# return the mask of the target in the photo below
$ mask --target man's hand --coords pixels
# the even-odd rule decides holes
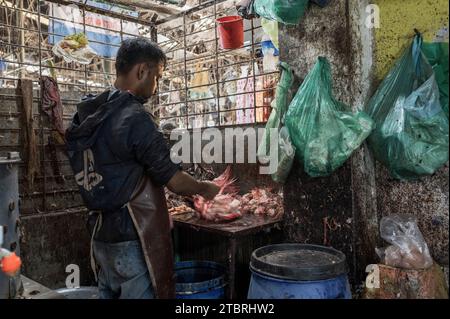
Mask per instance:
[[[203,196],[205,199],[210,200],[214,199],[215,196],[219,193],[220,189],[220,187],[214,183],[209,181],[203,181],[202,184],[204,189],[203,190],[199,195]]]
[[[198,181],[188,174],[182,171],[178,171],[170,180],[167,185],[168,189],[173,192],[180,195],[190,196],[195,195],[200,195],[204,197],[209,200],[213,199],[217,195],[221,188],[212,182],[208,181]]]

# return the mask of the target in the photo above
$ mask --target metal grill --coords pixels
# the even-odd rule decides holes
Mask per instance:
[[[259,19],[244,20],[244,46],[237,49],[225,50],[221,48],[216,20],[221,17],[236,14],[234,1],[212,0],[204,3],[179,15],[157,22],[158,42],[168,55],[169,60],[165,75],[159,86],[158,102],[154,106],[154,113],[159,117],[162,128],[189,128],[216,127],[266,122],[270,113],[270,104],[274,97],[274,90],[278,76],[278,70],[265,68],[261,39],[264,34]]]
[[[95,57],[92,63],[86,66],[74,63],[67,63],[61,58],[56,58],[52,53],[53,44],[49,40],[55,37],[63,37],[68,34],[53,32],[50,26],[56,22],[71,23],[79,31],[86,32],[86,27],[102,32],[106,32],[110,35],[115,34],[122,40],[126,37],[144,36],[150,38],[153,24],[149,22],[127,14],[123,10],[111,11],[115,6],[108,10],[95,7],[87,4],[87,0],[72,1],[10,0],[0,0],[0,39],[0,58],[4,66],[0,78],[2,88],[15,88],[17,79],[25,77],[30,78],[37,84],[39,76],[55,74],[61,91],[73,91],[85,93],[93,93],[98,92],[110,86],[114,75],[114,57],[105,57],[99,56]],[[75,21],[71,16],[66,18],[57,17],[53,14],[54,5],[74,5],[81,10],[82,22]],[[110,28],[95,25],[95,21],[86,14],[98,14],[115,18],[117,23]],[[125,22],[132,22],[139,25],[139,34],[132,34],[122,30]],[[90,38],[87,34],[91,44],[107,45],[118,49],[119,44],[109,43]]]
[[[25,162],[20,165],[20,190],[22,214],[63,210],[83,206],[63,145],[55,145],[56,153],[48,152],[49,138],[54,130],[47,116],[40,111],[41,97],[39,82],[40,75],[50,75],[57,79],[64,110],[63,120],[66,128],[81,97],[87,94],[101,92],[112,84],[114,73],[114,56],[106,57],[98,56],[88,65],[65,62],[62,58],[56,58],[52,52],[53,43],[49,39],[66,35],[56,31],[52,24],[59,22],[71,23],[77,30],[85,32],[93,29],[115,35],[122,40],[127,37],[142,36],[150,38],[159,43],[167,53],[169,61],[165,76],[161,82],[156,102],[148,105],[160,119],[162,127],[172,127],[191,128],[262,123],[267,120],[278,74],[275,70],[267,73],[263,68],[263,57],[261,53],[261,38],[262,32],[259,20],[247,21],[244,28],[245,42],[244,47],[233,50],[224,50],[220,48],[216,19],[223,16],[235,14],[233,1],[215,0],[203,1],[200,5],[177,15],[160,20],[155,26],[142,12],[137,16],[124,8],[110,6],[98,7],[88,0],[69,1],[61,0],[0,0],[0,152],[15,151],[23,152],[24,146],[22,136],[24,129],[20,123],[21,113],[17,106],[17,101],[21,96],[16,89],[19,79],[30,79],[33,83],[33,117],[39,155],[39,170],[34,188],[26,187]],[[75,22],[73,16],[54,16],[55,5],[76,5],[80,11],[81,20]],[[92,13],[117,19],[116,27],[98,25],[89,17]],[[119,43],[111,44],[89,36],[90,44],[106,45],[117,48]],[[139,32],[127,32],[124,27],[126,23],[136,23]],[[60,166],[60,175],[53,169],[55,165]]]
[[[35,184],[31,189],[26,186],[25,170],[26,164],[22,163],[20,167],[20,182],[21,214],[27,214],[63,210],[83,206],[63,145],[55,145],[56,153],[49,152],[49,137],[54,129],[46,115],[41,112],[41,95],[39,81],[40,75],[50,75],[57,79],[64,110],[63,120],[66,128],[71,119],[82,96],[98,93],[111,86],[114,75],[114,57],[96,56],[88,66],[74,63],[68,63],[53,54],[51,37],[61,38],[67,35],[56,31],[54,24],[58,22],[69,23],[76,28],[77,32],[93,30],[105,32],[122,40],[127,37],[142,36],[155,39],[155,29],[153,24],[139,16],[133,15],[125,8],[110,5],[99,7],[87,0],[72,1],[12,0],[0,0],[0,152],[13,151],[23,152],[24,148],[22,135],[25,128],[21,124],[21,112],[17,107],[17,101],[23,97],[16,90],[19,79],[30,79],[33,83],[33,127],[36,134],[40,165]],[[81,21],[74,21],[74,16],[54,16],[55,5],[76,5],[80,13]],[[109,17],[114,19],[114,25],[97,25],[94,14],[98,17]],[[93,37],[87,32],[90,44],[105,45],[117,48],[119,44],[107,43]],[[134,23],[139,30],[135,33],[128,33],[124,27],[128,23]],[[54,168],[56,164],[60,169],[60,174],[56,174]]]

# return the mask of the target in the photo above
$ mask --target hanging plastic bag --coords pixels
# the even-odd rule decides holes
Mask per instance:
[[[439,43],[424,43],[422,49],[430,65],[432,66],[439,89],[440,93],[440,99],[441,105],[448,118],[449,114],[449,44],[441,42]]]
[[[381,219],[380,224],[380,233],[382,238],[392,245],[385,248],[376,248],[376,252],[381,259],[382,263],[389,266],[415,270],[430,268],[433,264],[433,260],[429,252],[428,246],[424,239],[422,234],[418,228],[416,219],[410,215],[390,215]]]
[[[300,20],[303,16],[305,12],[309,2],[308,0],[255,0],[254,5],[254,9],[257,14],[262,17],[271,20],[277,21],[286,24],[291,25],[295,25],[299,24]]]
[[[271,129],[276,129],[277,134],[284,124],[284,117],[286,113],[288,105],[287,94],[292,85],[294,78],[291,68],[287,63],[281,62],[279,66],[281,70],[281,76],[278,82],[275,98],[272,102],[272,111],[267,122],[261,142],[258,148],[258,157],[261,162],[268,162],[270,159],[271,150],[270,148],[271,134],[275,132]],[[289,132],[284,132],[284,138],[280,138],[280,133],[278,140],[279,144],[278,145],[279,150],[278,155],[278,163],[277,172],[272,175],[272,179],[276,182],[283,183],[291,168],[292,162],[289,166],[290,157],[294,158],[290,153],[289,145],[292,145],[289,138]]]
[[[326,58],[321,57],[304,81],[290,105],[286,117],[286,126],[288,127],[291,139],[296,149],[296,153],[299,159],[303,164],[305,172],[312,177],[327,176],[341,166],[362,143],[372,131],[374,124],[368,115],[363,112],[353,113],[349,111],[349,107],[337,101],[332,94],[332,83],[330,66]]]
[[[84,33],[78,33],[66,37],[62,40],[57,43],[53,46],[52,51],[56,56],[61,57],[68,63],[75,62],[81,64],[90,64],[92,60],[96,55],[96,53],[88,44],[88,39]]]
[[[412,180],[423,176],[432,174],[448,161],[448,144],[449,124],[447,116],[443,111],[439,99],[439,91],[433,71],[422,52],[422,37],[418,34],[411,45],[400,59],[381,84],[378,90],[369,102],[366,108],[369,115],[375,120],[377,127],[369,138],[369,145],[377,159],[387,167],[394,178],[405,180]]]
[[[254,11],[254,5],[253,7],[254,1],[255,0],[240,0],[236,5],[236,9],[238,13],[242,18],[247,19],[252,19],[256,17],[256,15]]]
[[[277,183],[284,184],[288,177],[292,167],[294,161],[295,155],[295,148],[292,144],[289,134],[288,130],[284,125],[279,132],[278,155],[278,160],[277,171],[271,175],[273,181]]]

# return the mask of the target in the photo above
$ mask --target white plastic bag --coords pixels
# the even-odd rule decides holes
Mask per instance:
[[[381,218],[380,229],[381,237],[392,245],[386,248],[376,249],[376,251],[383,263],[389,266],[410,269],[425,269],[431,267],[433,263],[427,244],[424,239],[422,234],[419,229],[415,217],[410,215],[397,215],[395,214]]]

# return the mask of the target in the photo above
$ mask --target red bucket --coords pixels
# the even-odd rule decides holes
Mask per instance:
[[[220,42],[222,49],[232,49],[241,48],[244,43],[244,23],[242,17],[238,16],[228,16],[217,19],[219,36],[220,38]]]

